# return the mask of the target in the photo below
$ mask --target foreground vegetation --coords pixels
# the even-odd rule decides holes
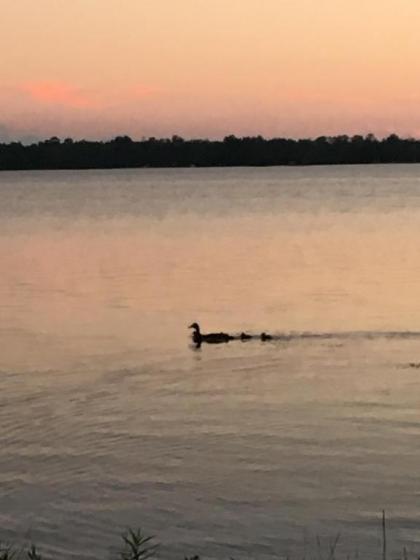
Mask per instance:
[[[159,546],[153,542],[154,537],[146,536],[140,529],[135,531],[130,529],[122,535],[123,547],[116,557],[120,560],[147,560],[155,555]],[[6,543],[0,543],[0,560],[42,560],[43,556],[37,547],[33,544],[25,548],[19,548]],[[198,560],[198,556],[193,558],[184,560]]]
[[[420,163],[420,140],[408,138],[404,139],[395,135],[379,140],[372,133],[365,136],[322,136],[315,139],[289,139],[283,138],[265,139],[261,136],[240,138],[229,136],[220,141],[204,139],[185,140],[177,135],[167,139],[150,138],[135,142],[127,136],[120,136],[105,142],[66,139],[63,141],[56,137],[29,145],[18,142],[0,144],[0,170],[51,169],[115,168],[158,167],[170,167],[253,166],[387,163]]]
[[[153,536],[146,536],[141,529],[134,530],[129,528],[122,536],[122,546],[119,552],[116,553],[116,560],[148,560],[152,558],[157,558],[159,546],[155,541]],[[0,542],[0,560],[43,560],[44,557],[37,547],[33,544],[25,548],[19,548],[12,545]],[[337,560],[338,556],[337,551],[340,539],[340,534],[337,534],[335,538],[331,539],[326,547],[321,545],[320,537],[316,537],[316,546],[314,554],[308,556],[304,555],[303,559],[299,558],[298,560],[328,560]],[[382,536],[381,550],[378,555],[378,560],[388,560],[387,549],[387,532],[385,510],[382,514],[381,526]],[[407,550],[404,546],[400,554],[397,557],[393,556],[392,560],[408,560],[408,555]],[[200,560],[199,556],[195,555],[190,557],[184,557],[184,560]],[[360,556],[357,551],[354,556],[354,560],[359,560]],[[279,558],[289,560],[289,556],[280,555]],[[346,560],[350,560],[350,556],[346,555]],[[235,560],[231,556],[229,560]]]

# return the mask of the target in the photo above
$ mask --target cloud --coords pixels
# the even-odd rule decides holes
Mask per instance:
[[[159,90],[143,84],[137,84],[130,87],[127,92],[127,97],[135,99],[149,97],[163,93]]]
[[[142,136],[145,130],[158,130],[157,116],[165,100],[165,94],[154,86],[150,86],[141,82],[111,84],[107,87],[101,87],[50,78],[52,79],[32,80],[2,84],[0,88],[0,104],[3,108],[4,115],[0,125],[0,142],[19,140],[26,143],[51,136],[83,138],[104,138],[123,133]]]
[[[76,108],[86,108],[94,106],[96,103],[95,96],[85,90],[73,86],[65,82],[57,81],[38,81],[36,82],[27,82],[21,86],[22,91],[28,94],[33,100],[50,105],[57,105]]]
[[[112,87],[105,89],[87,89],[75,86],[64,81],[50,80],[46,81],[34,81],[21,84],[18,87],[19,92],[24,94],[32,102],[51,108],[64,109],[82,109],[101,110],[115,106],[128,105],[133,104],[140,100],[149,99],[157,97],[161,92],[155,88],[140,83],[124,87]]]

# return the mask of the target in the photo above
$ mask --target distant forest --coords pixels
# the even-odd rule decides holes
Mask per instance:
[[[177,136],[167,139],[148,138],[136,142],[127,136],[119,136],[109,141],[93,141],[52,138],[28,145],[17,142],[0,144],[0,170],[65,169],[165,167],[263,166],[294,165],[364,164],[371,163],[411,163],[420,162],[420,140],[399,137],[395,134],[380,140],[371,134],[364,136],[322,136],[315,139],[287,139],[281,138],[265,139],[260,136],[239,138],[232,135],[220,140],[197,139],[187,140]]]

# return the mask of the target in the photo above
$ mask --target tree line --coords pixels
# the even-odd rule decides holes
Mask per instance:
[[[321,136],[315,139],[294,139],[278,138],[266,139],[261,136],[245,137],[227,136],[223,140],[193,139],[186,140],[178,136],[163,139],[151,138],[134,141],[128,136],[120,136],[108,141],[93,141],[52,138],[28,145],[18,142],[0,143],[0,170],[65,169],[162,167],[262,166],[293,165],[365,164],[370,163],[411,163],[420,162],[420,140],[409,138],[401,138],[394,134],[379,140],[372,133],[365,136],[357,135]]]

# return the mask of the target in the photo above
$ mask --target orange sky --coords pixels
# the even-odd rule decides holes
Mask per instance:
[[[420,0],[27,0],[1,1],[0,138],[60,136],[103,138],[125,133],[134,137],[171,135],[220,137],[230,133],[272,136],[314,136],[322,134],[373,132],[381,136],[392,132],[420,137]]]

